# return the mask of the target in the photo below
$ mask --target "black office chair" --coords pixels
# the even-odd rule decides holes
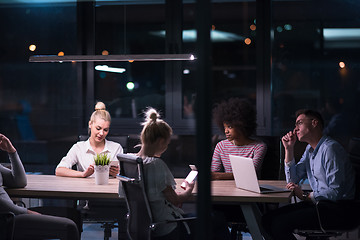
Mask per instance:
[[[6,240],[12,240],[14,235],[14,219],[15,215],[11,212],[0,212],[0,233],[1,239]]]
[[[120,199],[112,200],[93,200],[89,201],[85,200],[80,203],[82,203],[78,208],[81,213],[82,221],[85,223],[100,223],[102,228],[104,229],[104,240],[108,240],[112,235],[112,229],[118,228],[118,237],[120,240],[123,236],[122,230],[125,229],[125,219],[127,211],[126,205],[125,201]],[[124,136],[110,135],[112,136],[107,136],[107,140],[113,141],[119,143],[123,148],[124,152],[127,152],[129,136]],[[79,141],[85,141],[90,137],[87,135],[79,135]]]
[[[306,240],[327,240],[331,237],[335,237],[340,236],[355,229],[359,227],[360,223],[359,214],[360,202],[352,202],[346,207],[346,211],[352,214],[347,219],[342,219],[335,225],[328,225],[327,220],[324,216],[324,211],[328,211],[330,205],[335,203],[328,202],[324,201],[318,201],[315,205],[317,213],[317,217],[319,228],[309,229],[297,229],[293,232],[301,236],[306,237]],[[325,210],[322,206],[326,206]],[[356,212],[356,217],[354,212]]]
[[[335,237],[343,235],[344,233],[352,231],[360,226],[360,165],[360,138],[354,138],[350,140],[348,150],[350,160],[355,171],[355,183],[356,189],[355,200],[348,203],[347,210],[350,213],[346,219],[340,219],[336,226],[331,226],[327,225],[327,220],[323,216],[323,211],[325,211],[322,206],[327,205],[327,209],[328,209],[330,202],[319,201],[315,205],[317,213],[318,222],[320,227],[317,229],[299,229],[295,230],[295,234],[306,237],[306,240],[317,240],[328,239],[331,237]]]
[[[158,225],[176,222],[195,220],[195,217],[178,219],[155,223],[153,221],[151,208],[147,196],[143,164],[143,160],[135,155],[119,154],[118,157],[120,164],[120,174],[117,178],[121,181],[127,205],[128,209],[128,221],[127,226],[128,236],[133,240],[142,240],[151,239],[151,233]]]

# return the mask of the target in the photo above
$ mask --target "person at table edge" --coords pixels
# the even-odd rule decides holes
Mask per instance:
[[[268,213],[263,216],[263,225],[267,233],[272,239],[281,240],[287,240],[296,239],[292,232],[296,229],[306,229],[319,228],[318,219],[315,206],[316,201],[323,201],[324,205],[322,211],[327,224],[336,225],[347,219],[349,214],[353,210],[349,207],[355,195],[355,175],[350,161],[344,148],[337,142],[331,138],[323,135],[324,122],[322,116],[316,111],[308,109],[304,109],[296,111],[296,121],[294,130],[287,133],[282,139],[285,150],[285,171],[287,183],[287,187],[292,190],[296,197],[303,201],[287,205]],[[308,144],[299,162],[295,164],[294,153],[294,146],[297,139]],[[308,178],[312,192],[305,192],[298,184],[303,178]]]
[[[14,203],[5,190],[3,186],[10,188],[24,188],[27,184],[27,180],[26,173],[17,151],[8,138],[2,134],[0,134],[0,150],[7,151],[11,164],[11,169],[7,168],[0,164],[0,212],[10,212],[14,214],[14,240],[29,239],[55,239],[53,238],[64,240],[78,240],[81,234],[75,222],[71,219],[59,216],[50,216],[53,214],[42,214],[32,209],[41,210],[43,209],[39,208],[28,209],[22,206],[19,206]],[[0,236],[1,239],[5,236]]]

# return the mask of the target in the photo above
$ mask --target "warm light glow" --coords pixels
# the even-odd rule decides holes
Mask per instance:
[[[251,26],[250,24],[250,29],[253,31],[257,30],[256,29],[256,25],[252,24]]]
[[[244,41],[246,45],[250,45],[251,43],[251,39],[250,38],[246,38]]]
[[[345,63],[341,61],[340,63],[339,61],[339,67],[343,69],[344,67],[345,69]]]
[[[29,50],[31,51],[35,51],[36,49],[36,45],[33,44],[29,46]]]
[[[103,50],[102,53],[102,55],[109,55],[109,52],[107,50]]]
[[[215,30],[215,25],[212,25],[212,30]]]
[[[129,60],[130,63],[134,62],[134,60]]]
[[[64,52],[60,51],[58,54],[58,56],[64,56]]]

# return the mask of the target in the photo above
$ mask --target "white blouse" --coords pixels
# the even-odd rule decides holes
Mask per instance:
[[[90,144],[89,140],[85,141],[80,141],[74,144],[69,151],[65,157],[63,157],[57,167],[65,167],[71,169],[73,165],[76,165],[78,171],[84,171],[92,164],[94,164],[94,156],[96,156],[96,152],[92,148]],[[110,157],[110,161],[117,161],[117,154],[123,153],[123,149],[120,144],[112,141],[105,140],[105,147],[101,153],[107,153]]]

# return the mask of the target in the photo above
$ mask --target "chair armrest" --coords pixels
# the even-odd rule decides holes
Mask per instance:
[[[23,201],[19,200],[15,200],[13,201],[15,205],[26,208],[26,205]]]
[[[189,221],[195,220],[198,218],[196,217],[189,217],[185,218],[181,218],[169,220],[166,220],[166,223],[176,222]]]
[[[8,211],[0,211],[0,215],[4,216],[8,216],[13,217],[16,215],[12,212]]]
[[[180,218],[168,220],[162,221],[164,222],[159,222],[153,223],[151,224],[150,229],[154,230],[157,226],[157,225],[164,224],[172,223],[177,222],[183,222],[192,221],[197,219],[197,217],[187,217],[185,218]],[[185,227],[187,230],[188,234],[192,233],[190,232],[190,228],[186,225],[186,227]]]
[[[320,201],[317,201],[315,204],[316,213],[317,215],[318,221],[320,228],[323,233],[326,233],[326,231],[323,226],[321,220],[319,205],[320,205]]]
[[[152,224],[154,228],[155,227],[157,226],[155,225],[164,224],[170,223],[177,222],[192,221],[197,219],[197,217],[188,217],[184,218],[179,218],[167,220],[161,222],[157,222]]]
[[[117,174],[116,178],[120,180],[120,181],[132,183],[136,183],[140,182],[138,180],[134,178],[130,178],[119,174]]]

